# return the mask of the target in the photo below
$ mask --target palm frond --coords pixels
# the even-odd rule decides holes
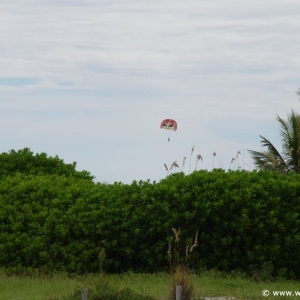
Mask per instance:
[[[272,152],[268,151],[264,151],[260,152],[252,150],[247,150],[249,151],[251,155],[257,168],[263,170],[278,171],[282,173],[286,173],[288,170],[288,168],[285,162],[281,157],[282,156],[274,156]]]
[[[284,159],[276,148],[269,140],[264,137],[260,135],[261,141],[262,146],[268,149],[266,150],[268,151],[260,151],[262,152],[252,150],[248,150],[250,153],[252,157],[257,168],[262,169],[272,170],[276,170],[280,172],[286,173],[288,168],[286,163]]]
[[[269,140],[264,137],[260,135],[261,141],[260,141],[263,147],[265,147],[269,150],[268,151],[273,157],[280,158],[280,160],[284,161],[284,160],[280,153],[276,148]]]
[[[285,121],[277,115],[277,120],[279,121],[281,129],[280,128],[280,133],[282,140],[283,156],[285,160],[297,174],[300,170],[300,158],[299,154],[300,144],[300,116],[298,115],[292,110],[292,114],[288,115],[288,119],[289,120]]]
[[[268,150],[260,152],[258,151],[248,150],[252,156],[254,162],[259,169],[264,169],[275,170],[286,173],[290,171],[293,171],[300,174],[300,116],[293,111],[289,114],[287,120],[283,120],[282,118],[277,115],[277,120],[280,125],[280,133],[282,145],[282,154],[276,148],[269,140],[264,137],[260,135],[261,141],[262,146]],[[300,96],[300,88],[298,92]]]

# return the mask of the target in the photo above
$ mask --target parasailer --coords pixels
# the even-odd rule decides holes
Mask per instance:
[[[175,120],[171,119],[166,119],[162,121],[160,127],[161,128],[169,130],[173,130],[176,131],[177,129],[177,122]]]
[[[171,119],[166,119],[162,121],[160,127],[162,129],[171,130],[176,131],[177,129],[177,122],[175,120]],[[168,136],[168,140],[170,143],[170,139]]]

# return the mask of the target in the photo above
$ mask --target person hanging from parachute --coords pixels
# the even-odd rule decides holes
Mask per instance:
[[[171,130],[176,131],[177,129],[177,122],[175,120],[171,119],[166,119],[162,121],[160,127],[162,129]],[[170,138],[168,138],[169,143],[170,142]]]

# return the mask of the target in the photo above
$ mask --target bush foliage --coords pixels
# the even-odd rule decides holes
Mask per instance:
[[[103,276],[100,276],[97,283],[88,288],[88,299],[93,300],[156,300],[150,296],[145,296],[135,292],[129,288],[125,288],[121,289],[111,285],[109,281]],[[75,300],[82,299],[82,289],[78,288],[73,294],[69,296],[64,298],[64,300]]]
[[[5,152],[0,154],[0,177],[11,175],[18,173],[22,173],[27,175],[32,174],[32,175],[51,174],[67,176],[72,176],[77,178],[88,179],[92,179],[94,178],[89,172],[85,171],[76,171],[76,162],[69,164],[64,163],[64,161],[57,156],[53,157],[48,157],[46,153],[38,153],[34,155],[32,151],[28,147],[17,151],[11,150],[7,153]]]
[[[45,161],[37,169],[34,161],[22,170],[25,159],[19,166],[10,156],[14,157],[18,151],[6,155],[0,155],[0,235],[0,265],[16,272],[30,268],[65,271],[71,273],[99,272],[98,254],[104,247],[106,255],[103,268],[110,272],[135,271],[150,272],[168,270],[168,239],[171,235],[171,228],[181,228],[183,235],[193,237],[195,232],[199,231],[199,246],[195,249],[193,265],[196,271],[213,268],[227,272],[238,270],[258,274],[271,270],[269,276],[280,276],[292,278],[300,278],[300,186],[300,177],[296,174],[286,175],[264,171],[256,172],[214,170],[210,172],[201,170],[188,175],[181,173],[174,174],[158,182],[134,181],[130,185],[117,183],[107,185],[93,182],[93,177],[87,172],[78,172],[55,157],[55,163],[47,169],[47,155],[36,155]],[[27,155],[26,151],[19,151],[20,156]],[[185,243],[191,245],[192,241],[188,240]],[[34,157],[31,153],[29,161]]]

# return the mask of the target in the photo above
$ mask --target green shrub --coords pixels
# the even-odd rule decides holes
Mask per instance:
[[[61,176],[72,176],[78,178],[87,179],[91,180],[95,178],[89,172],[85,171],[76,171],[76,162],[69,164],[64,163],[64,161],[57,156],[53,157],[49,157],[46,153],[38,153],[34,154],[29,148],[25,148],[17,151],[11,150],[8,152],[4,152],[0,154],[0,177],[17,174],[18,173],[35,175],[39,175],[46,174],[51,175],[53,174]]]
[[[150,272],[168,271],[167,240],[171,228],[182,228],[182,236],[193,236],[195,232],[199,232],[199,245],[195,250],[193,264],[196,270],[215,269],[226,272],[237,270],[252,274],[272,265],[272,277],[283,276],[290,278],[300,278],[300,216],[300,175],[294,174],[286,175],[267,172],[257,172],[212,170],[212,172],[198,171],[186,176],[182,173],[173,174],[158,182],[140,181],[127,185],[120,183],[105,185],[78,177],[53,174],[35,174],[17,173],[0,177],[0,267],[11,268],[31,268],[56,270],[72,273],[98,272],[99,268],[98,254],[104,247],[106,256],[102,266],[107,272],[123,272],[127,271]]]
[[[88,289],[88,299],[91,300],[156,300],[149,296],[145,296],[137,293],[128,288],[119,289],[110,285],[109,281],[103,276],[100,276],[98,283],[94,286]],[[65,298],[65,300],[82,300],[82,289],[78,288],[71,296]]]

